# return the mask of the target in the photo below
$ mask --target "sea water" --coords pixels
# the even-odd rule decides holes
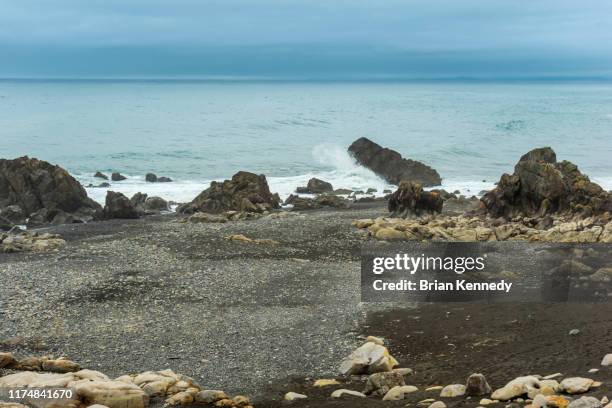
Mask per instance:
[[[95,172],[120,172],[129,178],[123,182],[111,182],[111,189],[131,195],[138,191],[176,201],[189,201],[212,181],[229,178],[239,170],[265,174],[272,190],[285,197],[313,176],[332,182],[334,187],[361,190],[374,187],[381,193],[390,186],[371,172],[355,163],[345,150],[353,140],[365,136],[384,146],[397,150],[405,157],[421,161],[435,168],[442,175],[444,188],[470,195],[492,187],[503,172],[510,172],[521,155],[534,147],[551,146],[559,158],[573,161],[584,172],[607,189],[612,188],[612,83],[558,82],[336,82],[119,80],[13,81],[0,81],[0,158],[12,158],[25,155],[46,160],[65,168],[85,185],[103,181],[92,177]],[[148,172],[173,178],[173,183],[145,183],[144,176]],[[105,188],[87,188],[89,195],[102,203],[106,192]]]

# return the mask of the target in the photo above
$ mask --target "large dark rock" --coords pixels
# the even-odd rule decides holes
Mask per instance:
[[[140,214],[134,203],[124,195],[118,192],[108,191],[107,193],[104,210],[104,216],[108,219],[116,218],[123,219],[133,219],[138,218]],[[138,198],[134,200],[138,202]]]
[[[100,178],[106,180],[108,180],[108,176],[107,176],[101,172],[99,171],[97,171],[94,175],[95,178]]]
[[[437,171],[430,167],[420,162],[409,159],[404,159],[398,152],[381,146],[364,137],[362,137],[351,144],[347,151],[362,165],[368,168],[390,183],[398,185],[402,181],[408,181],[417,182],[426,187],[433,186],[441,184],[441,178]]]
[[[307,210],[318,209],[323,207],[344,208],[349,208],[352,203],[348,200],[338,196],[329,194],[323,194],[313,198],[300,197],[292,194],[285,200],[284,204],[291,204],[294,210]]]
[[[236,211],[255,212],[259,213],[279,208],[279,196],[270,192],[268,184],[264,175],[257,175],[253,173],[241,171],[233,176],[231,180],[226,180],[222,182],[212,182],[209,188],[200,193],[192,202],[180,206],[176,211],[190,214],[195,212],[218,213],[232,210]]]
[[[420,216],[423,212],[431,214],[441,213],[443,208],[443,200],[439,192],[431,191],[433,192],[424,191],[420,184],[407,181],[402,181],[397,189],[390,197],[388,203],[388,210],[394,216],[406,217],[410,214]]]
[[[112,181],[122,181],[127,179],[127,178],[118,172],[115,172],[111,174],[111,177]]]
[[[296,190],[297,193],[317,194],[333,192],[333,188],[332,184],[323,180],[316,178],[311,178],[308,182],[306,187],[298,187]]]
[[[492,217],[541,216],[557,213],[566,213],[584,217],[608,212],[612,213],[612,195],[604,190],[579,171],[576,165],[568,161],[557,162],[555,152],[549,147],[532,150],[523,156],[515,166],[513,175],[503,174],[496,188],[486,193],[481,199],[483,210]]]
[[[55,219],[58,224],[63,218],[71,222],[86,222],[98,217],[101,210],[101,206],[88,197],[85,190],[78,181],[62,168],[44,161],[25,156],[12,160],[0,159],[0,210],[7,211],[7,207],[15,206],[10,211],[12,221],[17,224],[24,224],[26,218],[34,218],[36,222],[29,225],[41,225],[51,222]],[[17,218],[16,214],[23,214]]]

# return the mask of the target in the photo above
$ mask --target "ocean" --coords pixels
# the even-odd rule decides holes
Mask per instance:
[[[607,190],[612,188],[612,83],[556,82],[335,82],[112,80],[88,81],[0,81],[0,158],[12,158],[24,155],[40,158],[64,167],[84,185],[102,182],[92,177],[97,170],[107,173],[118,171],[129,178],[123,182],[111,182],[111,189],[130,195],[138,191],[180,202],[191,200],[213,180],[225,179],[242,170],[266,174],[272,191],[284,197],[315,176],[331,182],[335,188],[378,189],[379,193],[390,186],[371,172],[355,164],[345,151],[351,142],[362,136],[400,152],[404,157],[422,161],[436,169],[442,175],[444,188],[470,195],[492,187],[503,172],[510,172],[522,154],[535,147],[552,146],[559,159],[568,159]],[[173,183],[145,183],[144,176],[148,172],[173,178]],[[88,195],[103,203],[106,188],[88,188]]]

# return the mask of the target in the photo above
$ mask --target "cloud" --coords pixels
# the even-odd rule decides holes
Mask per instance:
[[[0,21],[0,51],[13,58],[4,70],[23,71],[31,63],[40,63],[33,54],[45,50],[49,57],[78,58],[91,54],[120,74],[122,61],[108,61],[121,50],[135,50],[136,55],[171,55],[177,59],[174,69],[178,74],[181,65],[197,71],[216,64],[202,62],[208,57],[223,58],[218,63],[229,70],[231,62],[244,60],[237,52],[259,55],[263,66],[266,58],[270,69],[282,58],[300,57],[308,53],[318,61],[317,67],[331,69],[339,66],[348,69],[336,55],[350,55],[350,62],[365,64],[351,69],[384,69],[371,58],[379,58],[391,65],[385,69],[393,71],[410,69],[410,57],[417,66],[436,66],[436,62],[464,64],[461,52],[474,58],[472,63],[503,60],[513,64],[528,63],[532,57],[536,66],[551,60],[547,70],[560,62],[569,68],[596,71],[606,68],[612,36],[608,23],[612,18],[612,3],[592,0],[542,0],[538,1],[516,0],[430,0],[426,2],[414,0],[339,0],[333,1],[311,0],[173,0],[4,0]],[[127,57],[125,72],[140,64]],[[429,63],[422,63],[427,55],[431,55]],[[315,62],[303,60],[307,66]]]

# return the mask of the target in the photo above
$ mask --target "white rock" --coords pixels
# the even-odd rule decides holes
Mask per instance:
[[[386,347],[380,345],[372,342],[367,342],[355,350],[343,361],[340,370],[343,375],[349,375],[390,371],[399,363],[389,353]]]
[[[560,385],[560,390],[564,391],[570,394],[575,394],[587,392],[594,382],[592,379],[585,378],[581,377],[570,377],[572,378],[567,378],[562,381]]]
[[[578,329],[573,329],[569,331],[569,335],[576,335],[580,334],[580,330]]]
[[[505,401],[527,394],[531,390],[535,388],[539,388],[540,382],[537,377],[533,376],[526,376],[522,377],[518,377],[508,383],[503,387],[494,391],[491,397],[492,399],[497,400]]]
[[[562,373],[557,373],[549,375],[548,375],[542,378],[545,379],[554,379],[560,377],[564,376],[563,375]]]
[[[366,395],[360,392],[353,390],[343,389],[339,389],[334,391],[331,395],[332,398],[340,398],[346,395],[357,397],[365,398],[367,396]]]
[[[288,401],[292,401],[298,399],[306,399],[307,397],[306,395],[297,393],[295,392],[287,392],[284,397],[284,400]]]
[[[441,390],[440,397],[447,398],[456,397],[465,395],[466,390],[466,386],[462,384],[451,384],[453,385],[448,385],[446,386]]]
[[[588,372],[589,373],[596,373],[600,370],[596,368],[591,368],[593,369],[589,369]]]
[[[547,400],[545,396],[540,394],[539,394],[534,397],[532,402],[531,405],[532,408],[547,408]]]
[[[602,366],[612,366],[612,353],[605,355],[601,363]]]
[[[493,404],[497,402],[499,402],[490,399],[484,398],[480,400],[479,405],[480,405],[484,406]]]
[[[406,394],[418,391],[417,387],[409,385],[402,386],[396,386],[392,388],[384,395],[383,399],[384,401],[393,400],[399,400],[404,399],[405,395]]]
[[[586,396],[584,396],[571,402],[568,406],[568,408],[601,408],[601,403],[597,398]]]
[[[430,404],[428,408],[446,408],[446,404],[444,402],[440,401],[435,401],[431,405]]]
[[[379,345],[384,346],[384,339],[374,336],[368,336],[366,339],[367,342],[371,342]]]

